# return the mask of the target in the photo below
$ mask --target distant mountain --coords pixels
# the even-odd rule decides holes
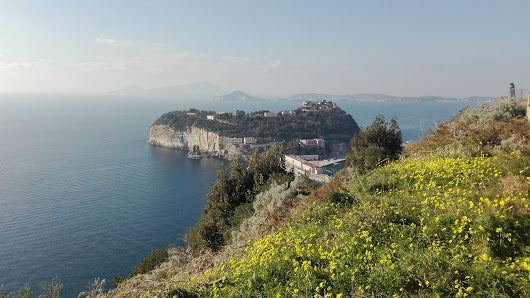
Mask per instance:
[[[217,86],[207,82],[199,82],[196,83],[181,85],[158,87],[159,88],[146,89],[139,86],[130,86],[116,90],[111,92],[111,94],[141,97],[146,97],[175,98],[198,99],[208,99],[218,94],[227,92]]]
[[[408,102],[412,101],[421,102],[444,102],[459,101],[482,102],[490,102],[494,100],[494,97],[480,97],[476,96],[463,98],[451,98],[436,96],[405,97],[399,96],[394,96],[375,93],[362,93],[350,95],[338,95],[318,93],[307,93],[303,94],[295,94],[291,96],[291,100],[327,100],[339,102],[340,101],[363,102]]]
[[[213,100],[220,101],[248,101],[246,102],[253,101],[267,101],[267,99],[256,97],[253,96],[248,94],[241,91],[234,91],[232,93],[220,96],[215,96],[214,95]]]

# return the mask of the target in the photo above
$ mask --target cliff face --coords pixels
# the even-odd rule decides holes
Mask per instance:
[[[149,130],[149,138],[148,143],[154,145],[160,146],[173,149],[178,149],[187,150],[195,145],[199,146],[201,152],[226,155],[227,158],[235,156],[241,155],[239,148],[231,144],[227,144],[225,138],[218,135],[218,134],[196,127],[189,127],[185,130],[173,130],[169,125],[152,125]]]

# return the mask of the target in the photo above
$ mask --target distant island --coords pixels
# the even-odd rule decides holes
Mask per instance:
[[[255,102],[263,101],[267,101],[268,99],[261,98],[257,97],[251,95],[238,90],[228,94],[220,96],[214,96],[212,99],[216,101],[257,101]]]
[[[149,131],[149,144],[171,148],[189,150],[194,148],[209,156],[231,159],[237,156],[248,156],[256,148],[282,143],[286,144],[285,152],[296,154],[318,154],[324,156],[344,156],[348,149],[349,142],[355,134],[359,132],[359,127],[353,118],[331,101],[304,101],[301,106],[294,110],[275,112],[264,110],[248,113],[238,110],[235,114],[224,112],[207,111],[192,109],[185,111],[173,111],[164,114],[154,122]]]
[[[116,90],[110,92],[111,95],[139,97],[192,99],[205,101],[264,102],[278,100],[300,101],[301,102],[310,99],[316,101],[326,100],[340,103],[341,102],[451,102],[460,101],[474,103],[492,103],[498,97],[484,96],[456,97],[428,96],[400,96],[377,93],[334,94],[322,93],[302,93],[289,95],[265,96],[263,95],[257,96],[238,90],[236,90],[230,93],[223,88],[208,82],[197,82],[183,85],[175,85],[152,88],[144,88],[140,86],[129,86]]]
[[[395,96],[376,93],[361,93],[355,94],[337,95],[321,93],[305,93],[301,94],[295,94],[291,96],[291,100],[302,100],[306,98],[310,98],[318,100],[323,99],[332,100],[336,102],[348,101],[349,102],[453,102],[457,101],[491,103],[497,99],[494,97],[484,97],[476,96],[460,98],[452,97],[430,96],[421,96],[417,97],[409,96]]]

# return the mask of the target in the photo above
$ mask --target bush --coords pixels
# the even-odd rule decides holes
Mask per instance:
[[[332,203],[339,206],[345,206],[343,205],[349,206],[353,205],[356,201],[356,199],[351,195],[345,192],[340,191],[336,191],[330,193],[326,196],[327,200]]]
[[[113,282],[113,287],[115,288],[119,287],[117,286],[126,280],[126,278],[121,274],[119,275],[114,277]]]
[[[83,292],[79,293],[78,298],[85,297],[89,298],[100,297],[104,297],[103,293],[106,281],[105,279],[95,278],[93,282],[87,286],[88,290]]]
[[[135,267],[129,276],[129,278],[139,274],[143,274],[149,272],[158,267],[169,259],[168,249],[172,246],[169,245],[168,246],[159,250],[159,251],[155,250],[150,254]]]
[[[350,165],[354,166],[361,175],[373,169],[379,165],[385,160],[384,149],[380,147],[376,146],[369,146],[369,147],[362,149],[357,150],[353,152],[349,155],[349,161],[348,161]]]
[[[397,159],[402,150],[402,134],[395,118],[392,118],[389,125],[385,121],[384,116],[380,115],[374,119],[371,125],[362,129],[351,141],[351,150],[347,157],[347,164],[356,168],[361,175],[374,168],[387,162],[388,161]]]
[[[436,124],[431,135],[416,143],[407,146],[407,153],[412,154],[421,154],[426,151],[435,151],[440,152],[445,151],[454,152],[459,151],[461,155],[473,156],[494,155],[498,152],[519,152],[530,153],[528,121],[524,117],[526,113],[523,102],[511,99],[502,98],[490,105],[480,105],[474,108],[468,107],[463,109],[456,115],[452,117],[450,121]]]
[[[41,298],[58,298],[63,287],[62,283],[58,281],[57,277],[48,282],[40,282],[41,293],[38,297]],[[17,291],[8,293],[4,291],[4,285],[0,285],[0,298],[28,298],[37,297],[30,289],[29,285],[19,288]]]
[[[468,107],[461,110],[453,119],[471,118],[475,119],[479,122],[486,122],[494,120],[497,121],[511,121],[516,118],[520,118],[526,116],[526,111],[525,106],[521,105],[521,101],[516,99],[501,98],[494,103],[490,105],[480,105],[474,108]]]
[[[190,289],[179,287],[175,287],[177,288],[174,288],[167,293],[167,297],[189,298],[192,298],[201,297],[196,289]]]

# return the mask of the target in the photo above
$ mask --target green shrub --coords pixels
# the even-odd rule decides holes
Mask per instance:
[[[168,292],[167,293],[165,297],[169,297],[186,298],[192,298],[201,297],[196,289],[189,289],[181,287],[177,287],[172,289]]]
[[[159,251],[155,250],[137,265],[135,267],[129,276],[130,278],[139,274],[143,274],[149,272],[158,267],[169,259],[168,249],[172,246],[169,245],[168,246],[159,250]]]
[[[347,164],[356,168],[361,175],[389,161],[397,159],[402,150],[402,134],[395,118],[392,118],[389,125],[385,121],[384,116],[380,115],[374,119],[371,125],[362,129],[351,141],[351,150],[347,157]]]
[[[121,274],[117,276],[114,276],[113,281],[113,287],[115,288],[119,287],[117,286],[126,280],[126,278]]]
[[[339,191],[335,191],[328,194],[326,197],[328,201],[336,205],[350,206],[357,202],[357,200],[350,194],[343,192]]]
[[[376,146],[370,146],[365,148],[356,150],[351,152],[348,159],[349,164],[355,167],[359,173],[359,174],[363,174],[377,167],[385,159],[384,150],[383,148]]]
[[[250,217],[254,212],[253,205],[252,203],[245,203],[238,206],[237,206],[229,220],[230,225],[234,227],[239,226],[242,221],[246,218]]]

